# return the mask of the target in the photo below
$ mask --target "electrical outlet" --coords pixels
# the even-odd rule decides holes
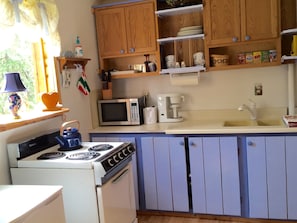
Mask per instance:
[[[263,87],[261,83],[256,83],[254,89],[255,95],[258,96],[263,95]]]

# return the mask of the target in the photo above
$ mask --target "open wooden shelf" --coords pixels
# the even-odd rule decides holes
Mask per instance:
[[[68,69],[76,69],[75,64],[79,64],[82,65],[83,69],[85,67],[89,60],[92,60],[88,58],[75,58],[59,57],[55,57],[55,61],[56,59],[59,63],[59,65],[60,71],[67,68]]]

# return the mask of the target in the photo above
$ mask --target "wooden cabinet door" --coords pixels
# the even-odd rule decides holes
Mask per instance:
[[[194,213],[203,213],[210,214],[229,215],[240,216],[241,212],[240,203],[239,169],[238,161],[237,142],[237,137],[190,137],[189,140],[190,167],[191,171],[192,199]]]
[[[147,3],[139,4],[125,8],[126,25],[127,37],[128,53],[139,53],[143,52],[154,51],[157,49],[155,16],[154,11],[154,2],[149,2]]]
[[[105,9],[95,10],[96,26],[98,44],[100,57],[105,57],[119,55],[127,53],[127,43],[126,39],[125,20],[125,14],[123,8],[115,8],[111,9]]]
[[[278,37],[280,32],[279,17],[280,1],[278,0],[206,0],[205,9],[205,30],[206,40],[209,45],[222,44],[226,44],[234,42],[256,40],[269,39]]]
[[[205,13],[204,20],[204,25],[205,39],[209,45],[230,43],[240,41],[240,21],[241,23],[240,16],[240,0],[206,0],[205,2],[204,15]]]
[[[242,41],[255,40],[269,39],[278,37],[280,33],[279,22],[279,18],[280,0],[241,0],[241,23]]]

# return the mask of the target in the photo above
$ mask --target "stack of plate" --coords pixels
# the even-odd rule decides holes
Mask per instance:
[[[193,35],[202,34],[203,32],[202,26],[189,26],[187,27],[182,27],[177,34],[177,36],[182,36]]]

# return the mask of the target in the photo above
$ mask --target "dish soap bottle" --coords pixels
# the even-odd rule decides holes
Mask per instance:
[[[82,45],[81,45],[79,36],[77,36],[76,39],[75,47],[74,51],[75,57],[83,57],[83,52]]]

